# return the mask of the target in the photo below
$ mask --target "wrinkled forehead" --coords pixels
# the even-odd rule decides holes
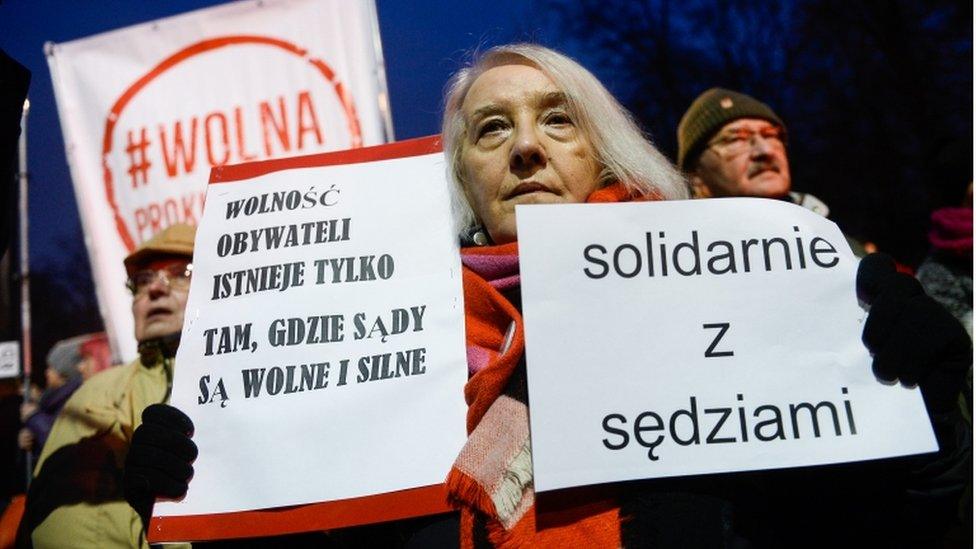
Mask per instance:
[[[486,113],[508,109],[514,106],[549,106],[555,103],[566,103],[566,96],[553,81],[550,77],[534,65],[527,63],[508,63],[490,67],[477,76],[468,91],[461,106],[461,111],[465,119],[469,120]]]
[[[744,130],[749,131],[760,131],[767,128],[777,128],[781,126],[769,120],[758,118],[741,118],[732,121],[724,125],[716,134],[722,134],[733,133]]]
[[[156,256],[136,266],[134,271],[149,270],[159,271],[160,270],[168,270],[172,268],[177,268],[186,267],[190,262],[190,258],[184,256],[174,255],[168,256]]]

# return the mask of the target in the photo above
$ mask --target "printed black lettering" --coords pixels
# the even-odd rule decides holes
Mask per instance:
[[[800,434],[798,416],[800,410],[807,410],[810,416],[814,437],[819,438],[820,436],[819,420],[818,415],[821,408],[829,409],[837,437],[841,435],[840,424],[835,406],[831,403],[826,401],[822,401],[815,406],[809,403],[799,403],[790,405],[790,413],[792,424],[794,439],[800,438]]]
[[[664,427],[662,418],[657,414],[653,412],[643,412],[637,416],[634,422],[634,435],[635,439],[642,447],[647,448],[648,458],[652,461],[658,461],[659,457],[654,454],[655,449],[664,441],[664,435],[659,435],[652,441],[645,440],[642,433],[649,431],[661,431]],[[644,420],[648,418],[653,418],[654,422],[654,426],[645,426]]]
[[[706,444],[719,443],[727,443],[736,442],[735,437],[728,437],[716,438],[716,436],[719,432],[727,419],[731,415],[732,409],[730,408],[711,408],[703,410],[705,414],[722,414],[715,425],[706,438]]]
[[[605,247],[596,244],[592,244],[584,248],[584,258],[589,262],[599,266],[603,270],[599,271],[591,271],[589,266],[584,268],[584,272],[590,279],[597,279],[605,277],[609,271],[609,267],[607,263],[601,259],[593,255],[593,251],[599,251],[600,253],[605,255],[607,251]]]
[[[724,335],[730,327],[730,323],[726,322],[727,323],[707,323],[702,325],[704,329],[718,329],[719,331],[711,343],[704,352],[704,357],[708,358],[734,356],[734,351],[729,350],[725,351],[714,351]]]
[[[603,441],[604,446],[612,450],[620,450],[626,447],[629,442],[629,436],[626,430],[621,429],[610,426],[610,421],[615,420],[624,425],[627,421],[623,415],[619,414],[609,414],[604,417],[602,422],[603,428],[607,433],[621,437],[621,442],[615,444],[605,437]]]

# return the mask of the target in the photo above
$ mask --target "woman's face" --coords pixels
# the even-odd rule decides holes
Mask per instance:
[[[565,96],[543,72],[529,65],[513,64],[491,68],[480,75],[471,86],[461,107],[466,130],[462,140],[461,160],[465,194],[477,217],[482,222],[495,243],[499,244],[516,241],[515,205],[519,204],[582,203],[599,185],[600,166],[588,140],[569,113]]]

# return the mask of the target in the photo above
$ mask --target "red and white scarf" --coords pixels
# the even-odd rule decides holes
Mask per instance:
[[[469,437],[447,479],[449,495],[453,504],[461,510],[461,547],[474,548],[478,522],[482,522],[492,545],[499,547],[533,546],[556,547],[617,547],[621,546],[619,509],[615,501],[604,499],[538,508],[533,487],[527,403],[512,393],[509,386],[524,355],[524,331],[521,313],[502,293],[519,287],[517,243],[462,249],[467,353],[470,377],[464,391],[468,405],[467,426]],[[620,183],[593,192],[586,202],[622,202],[653,198],[635,197]]]

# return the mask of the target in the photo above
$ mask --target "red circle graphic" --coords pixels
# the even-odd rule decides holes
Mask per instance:
[[[346,115],[352,148],[362,147],[362,139],[360,126],[354,103],[345,86],[337,79],[333,70],[321,59],[307,58],[307,51],[287,41],[263,36],[249,35],[233,35],[205,40],[191,45],[177,52],[165,59],[136,81],[115,101],[106,119],[103,141],[102,164],[106,198],[112,210],[117,230],[124,244],[129,252],[135,250],[135,242],[121,214],[115,197],[112,172],[107,158],[112,151],[113,134],[116,124],[126,106],[142,89],[163,73],[188,58],[223,47],[244,44],[255,44],[271,46],[293,54],[304,59],[316,69],[331,85]]]

